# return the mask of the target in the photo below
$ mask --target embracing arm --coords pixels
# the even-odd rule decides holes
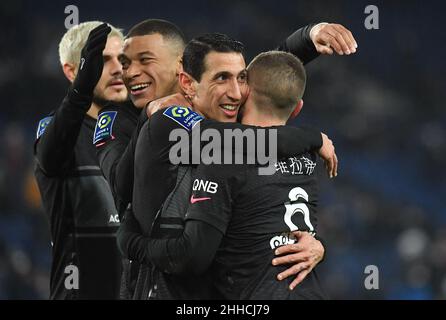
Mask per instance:
[[[320,23],[316,24],[310,24],[297,30],[286,39],[277,49],[277,50],[289,52],[295,55],[301,60],[304,65],[315,59],[321,54],[326,54],[331,55],[335,52],[340,55],[349,55],[356,52],[358,46],[350,30],[339,24],[329,23]]]
[[[310,62],[318,57],[319,53],[316,49],[310,36],[311,29],[317,24],[310,24],[306,26],[299,29],[293,33],[284,41],[283,41],[276,50],[289,52],[297,56],[301,60],[304,65]]]
[[[189,220],[185,223],[185,227],[183,233],[179,238],[167,239],[151,239],[142,235],[138,224],[131,211],[127,211],[119,229],[117,234],[118,246],[122,254],[130,259],[146,264],[151,264],[164,272],[174,274],[200,274],[207,270],[210,265],[222,239],[222,233],[214,227],[202,221],[194,220]]]
[[[257,133],[261,130],[265,132],[264,149],[264,154],[272,155],[269,153],[274,151],[268,147],[275,143],[278,159],[286,158],[311,151],[319,154],[325,163],[327,172],[330,178],[337,176],[338,161],[333,143],[327,135],[309,127],[282,126],[266,127],[250,126],[237,123],[224,123],[206,119],[201,122],[201,130],[212,128],[218,130],[224,137],[224,130],[229,129],[238,129],[242,132],[249,130],[253,130]],[[269,141],[269,138],[276,136],[270,134],[271,129],[277,133],[277,141]],[[255,140],[254,145],[258,146],[258,134],[253,134]],[[202,141],[203,146],[208,142]],[[233,149],[236,144],[233,144]]]
[[[161,270],[170,273],[193,273],[198,274],[204,272],[212,262],[230,220],[231,212],[230,187],[232,180],[226,178],[222,170],[215,170],[216,166],[199,165],[193,178],[204,179],[212,179],[218,186],[218,191],[210,197],[205,190],[196,190],[192,192],[191,202],[185,215],[184,228],[178,238],[162,239],[156,239],[144,237],[131,209],[128,209],[118,231],[118,246],[122,254],[141,263],[152,264]],[[198,198],[198,201],[192,201],[193,197]],[[192,185],[187,186],[192,189]]]

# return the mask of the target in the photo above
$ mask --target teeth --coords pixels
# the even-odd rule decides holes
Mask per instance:
[[[146,83],[144,84],[139,84],[131,86],[130,88],[132,91],[137,90],[143,89],[149,86],[150,85]]]
[[[230,111],[233,111],[237,109],[237,106],[229,105],[222,105],[222,108]]]

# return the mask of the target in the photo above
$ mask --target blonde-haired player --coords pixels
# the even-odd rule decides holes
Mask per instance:
[[[41,194],[44,208],[48,216],[51,231],[53,260],[51,269],[50,292],[50,299],[113,299],[119,297],[120,268],[120,256],[116,246],[115,234],[119,221],[110,188],[102,174],[97,161],[96,152],[92,142],[98,111],[108,102],[121,102],[127,99],[127,91],[122,80],[122,68],[118,58],[124,37],[119,30],[104,23],[95,21],[83,23],[67,31],[59,45],[60,62],[65,76],[71,83],[67,94],[59,108],[39,122],[34,150],[36,161],[35,173]],[[113,119],[105,119],[102,128],[106,130]]]

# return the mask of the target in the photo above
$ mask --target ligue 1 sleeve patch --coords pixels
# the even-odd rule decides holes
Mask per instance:
[[[205,118],[189,108],[180,106],[171,106],[162,113],[167,117],[173,120],[189,131],[191,131],[195,124],[199,122]]]
[[[102,113],[101,113],[97,121],[94,133],[93,142],[93,144],[97,146],[97,145],[105,142],[109,140],[114,138],[112,134],[113,124],[117,114],[117,111],[107,111]]]
[[[53,116],[48,116],[39,121],[39,122],[36,135],[36,139],[39,139],[40,137],[44,132],[49,123],[50,123]]]

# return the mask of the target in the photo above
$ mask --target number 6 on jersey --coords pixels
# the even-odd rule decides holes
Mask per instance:
[[[289,196],[290,202],[286,202],[285,205],[286,211],[283,219],[292,232],[300,229],[292,222],[293,215],[300,212],[303,216],[305,224],[308,226],[310,234],[314,232],[314,228],[310,220],[310,215],[309,210],[306,204],[302,203],[292,203],[302,198],[308,203],[308,195],[306,191],[300,187],[296,187],[289,192]]]

